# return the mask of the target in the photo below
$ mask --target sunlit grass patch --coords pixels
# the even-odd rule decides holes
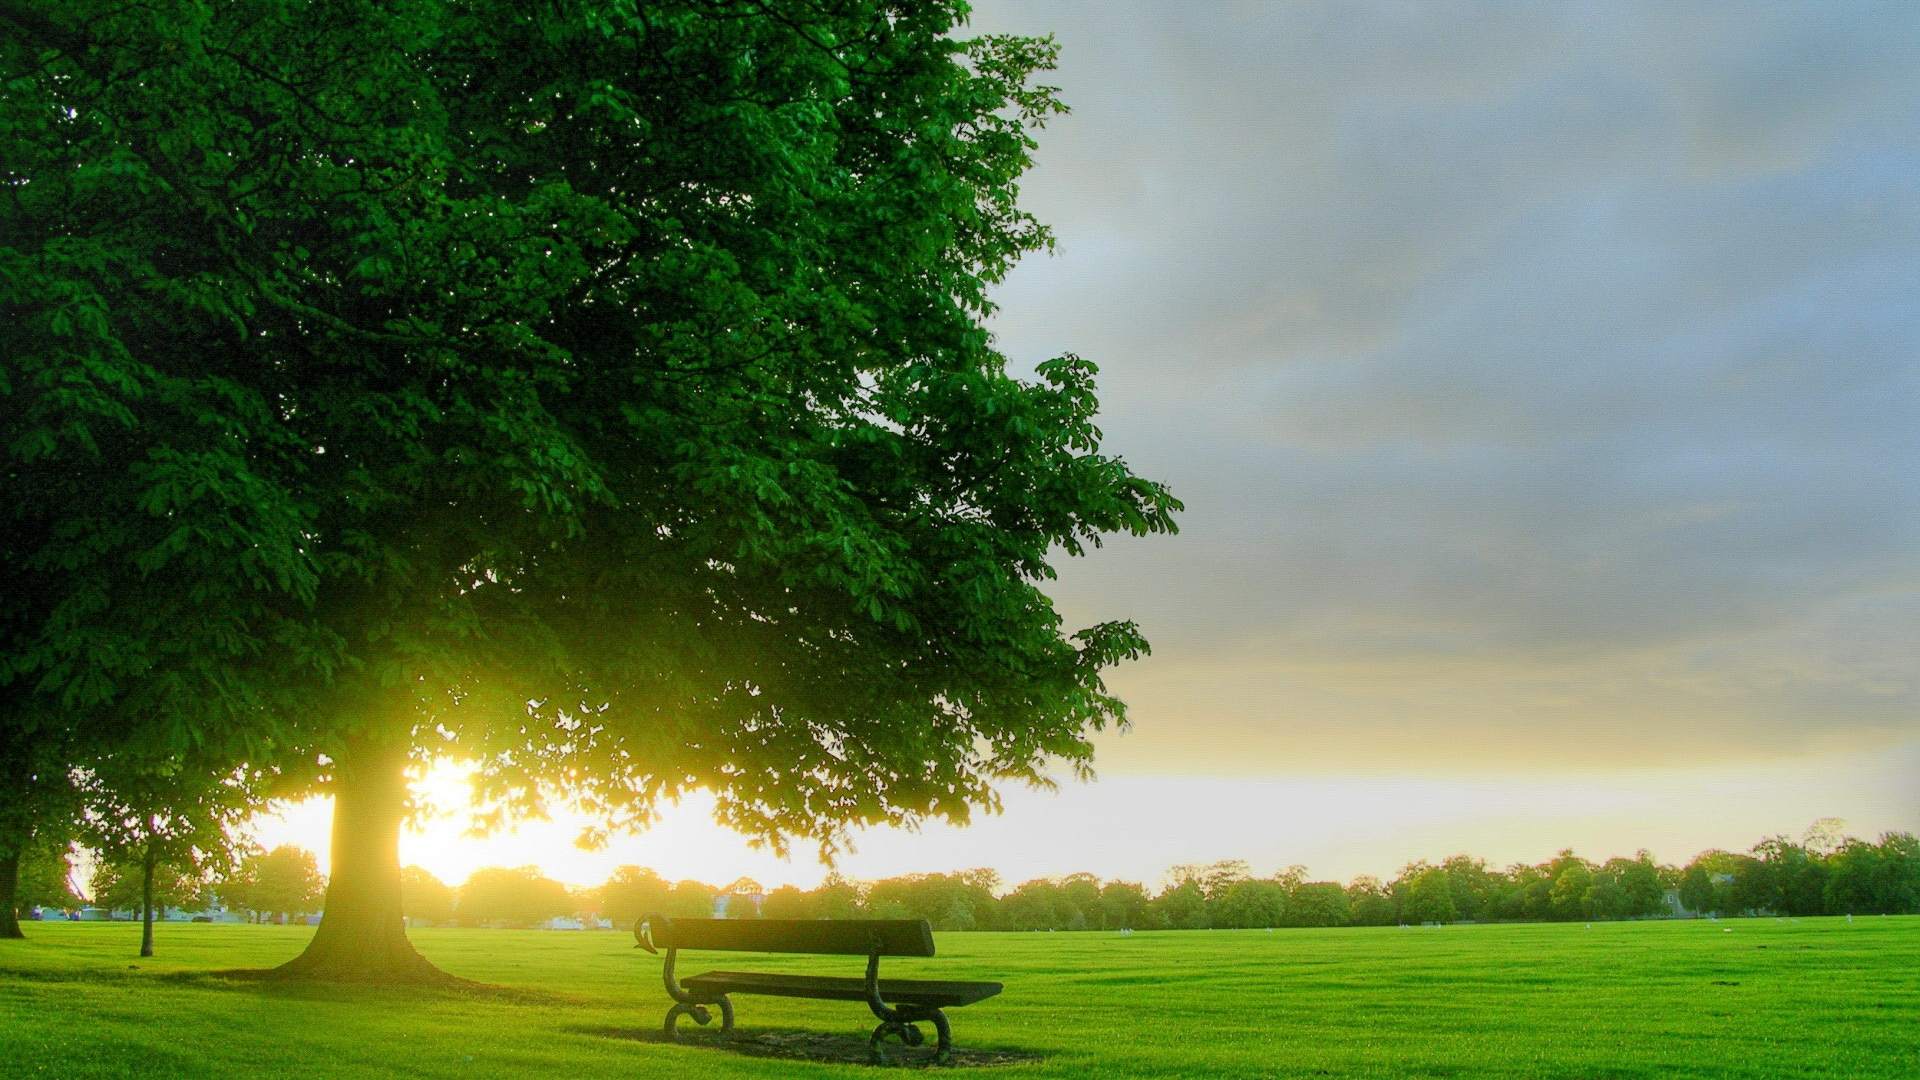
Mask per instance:
[[[1920,918],[1748,920],[1314,930],[940,935],[937,958],[888,964],[888,975],[1004,980],[1004,995],[951,1014],[962,1066],[1008,1076],[1912,1077],[1920,1072]],[[259,983],[221,973],[270,966],[299,952],[308,928],[163,924],[155,959],[134,959],[138,928],[127,924],[34,924],[27,942],[0,942],[0,1074],[61,1076],[771,1077],[874,1075],[858,1054],[873,1021],[858,1004],[737,998],[740,1045],[668,1045],[657,1035],[668,1001],[659,984],[659,963],[616,932],[415,931],[420,950],[450,973],[510,992]],[[682,973],[720,966],[858,975],[856,957],[685,955]]]

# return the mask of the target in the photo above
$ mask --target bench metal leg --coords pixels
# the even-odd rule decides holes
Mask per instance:
[[[677,1025],[681,1016],[690,1016],[700,1025],[705,1026],[711,1022],[712,1016],[707,1004],[677,1003],[669,1009],[664,1022],[664,1034],[669,1041],[677,1041]],[[722,1021],[720,1031],[723,1035],[731,1032],[734,1027],[734,1012],[730,1000],[724,995],[713,1003],[719,1007]]]
[[[951,1036],[949,1022],[941,1010],[903,1007],[891,1010],[896,1015],[881,1022],[874,1030],[870,1038],[870,1051],[878,1062],[884,1063],[886,1059],[884,1040],[890,1035],[898,1037],[906,1048],[924,1045],[924,1036],[916,1021],[930,1021],[934,1026],[937,1040],[934,1057],[936,1062],[947,1065],[951,1059]]]

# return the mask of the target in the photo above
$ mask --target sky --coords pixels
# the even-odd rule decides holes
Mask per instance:
[[[1856,833],[1920,828],[1920,139],[1920,5],[1896,4],[1004,2],[978,4],[975,31],[1055,34],[1063,50],[1055,82],[1074,111],[1045,130],[1022,201],[1057,232],[1058,252],[1028,259],[999,287],[993,333],[1017,369],[1070,349],[1100,364],[1107,443],[1186,501],[1180,536],[1121,541],[1065,566],[1053,595],[1070,624],[1137,618],[1155,651],[1110,679],[1131,707],[1132,730],[1099,740],[1098,782],[1009,795],[1005,813],[965,829],[867,835],[840,868],[856,877],[993,865],[1010,881],[1082,870],[1155,882],[1168,865],[1230,857],[1342,878],[1465,850],[1499,863],[1543,860],[1568,844],[1597,859],[1645,848],[1670,861],[1841,816]],[[677,877],[813,884],[824,871],[805,850],[782,862],[722,832],[694,799],[648,834],[579,853],[565,820],[480,842],[444,818],[405,839],[402,856],[456,882],[476,866],[533,864],[582,885],[627,862]],[[324,852],[326,806],[310,803],[262,831]],[[441,769],[427,786],[456,799],[458,774]]]

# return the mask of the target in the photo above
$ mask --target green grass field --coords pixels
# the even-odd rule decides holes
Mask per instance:
[[[1109,1076],[1904,1077],[1920,1076],[1920,917],[1495,926],[1116,934],[947,934],[936,959],[888,964],[886,974],[1004,980],[1003,996],[953,1013],[956,1043],[984,1073],[1023,1077]],[[307,928],[161,925],[157,959],[136,960],[137,925],[30,924],[30,940],[0,942],[0,1074],[7,1076],[541,1077],[815,1077],[876,1075],[869,1065],[755,1055],[787,1042],[822,1055],[858,1051],[873,1022],[859,1004],[737,998],[742,1047],[663,1044],[655,1033],[668,1002],[658,982],[659,963],[618,933],[415,931],[420,950],[449,972],[512,992],[441,992],[260,983],[210,974],[225,969],[269,966],[297,953]],[[683,975],[714,965],[858,974],[859,958],[683,956]]]

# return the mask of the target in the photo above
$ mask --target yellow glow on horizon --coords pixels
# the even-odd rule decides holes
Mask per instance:
[[[1081,871],[1157,885],[1170,865],[1242,857],[1262,874],[1299,862],[1316,878],[1346,880],[1362,872],[1388,877],[1408,861],[1466,852],[1497,864],[1543,861],[1565,846],[1595,860],[1647,848],[1664,861],[1681,862],[1710,846],[1742,851],[1766,835],[1799,832],[1816,817],[1841,816],[1857,836],[1920,827],[1920,741],[1885,751],[1757,763],[1580,773],[1366,774],[1241,777],[1117,775],[1050,794],[1017,789],[1006,792],[1006,811],[963,828],[931,824],[919,834],[890,829],[861,834],[839,869],[861,879],[985,866],[1000,872],[1006,884]],[[480,867],[532,865],[568,885],[595,886],[624,863],[651,867],[668,878],[723,884],[745,875],[770,887],[789,882],[810,888],[827,872],[804,845],[785,861],[713,823],[711,798],[699,796],[667,809],[657,827],[589,852],[575,846],[582,818],[564,813],[478,838],[467,833],[465,766],[442,762],[417,787],[441,812],[402,833],[400,858],[456,885]],[[314,850],[326,869],[331,803],[312,798],[257,821],[257,837],[265,844],[293,843]]]

